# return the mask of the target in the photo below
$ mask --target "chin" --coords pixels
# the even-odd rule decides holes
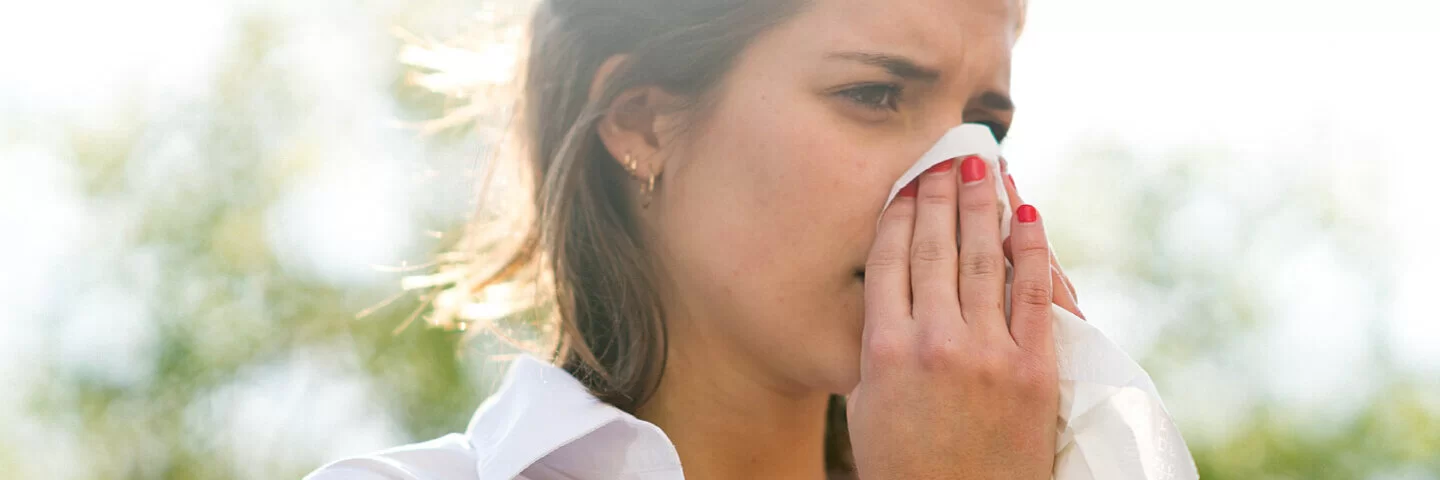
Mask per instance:
[[[816,385],[830,393],[844,395],[848,395],[859,382],[860,365],[859,358],[859,333],[857,329],[852,342],[849,337],[841,344],[836,344],[834,349],[829,350],[826,361],[821,362],[817,372]]]
[[[859,370],[857,364],[856,368],[852,368],[842,371],[838,370],[827,373],[820,385],[822,390],[830,394],[847,395],[858,385],[859,379]]]
[[[830,393],[840,395],[848,395],[858,385],[859,379],[859,370],[858,366],[845,373],[848,374],[836,379],[837,380],[830,390]]]
[[[832,361],[826,362],[827,367],[824,374],[826,387],[831,393],[848,395],[859,382],[861,341],[864,324],[864,279],[863,270],[858,270],[854,277],[855,293],[843,302],[849,304],[838,316],[846,320],[837,325],[835,330],[837,338],[829,338],[825,340],[835,342],[827,352]]]
[[[848,394],[858,384],[860,369],[860,331],[857,324],[854,328],[842,327],[843,323],[836,322],[823,326],[817,324],[807,329],[811,334],[792,334],[806,337],[801,342],[788,347],[789,359],[772,359],[788,371],[788,375],[796,386],[812,392],[819,391],[836,394]],[[848,318],[847,312],[834,311],[830,318]]]

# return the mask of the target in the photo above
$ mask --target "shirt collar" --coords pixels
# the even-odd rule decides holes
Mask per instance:
[[[626,449],[653,451],[658,454],[641,456],[649,465],[633,465],[639,471],[672,470],[679,472],[679,459],[671,442],[659,428],[597,399],[577,380],[566,371],[528,355],[521,355],[513,361],[499,389],[483,403],[470,422],[466,434],[475,449],[480,480],[509,480],[562,447],[587,441],[586,437],[602,427],[620,421],[635,430],[637,443],[630,445],[593,445],[586,448],[602,455],[618,455],[633,458]]]

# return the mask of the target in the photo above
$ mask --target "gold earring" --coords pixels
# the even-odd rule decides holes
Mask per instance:
[[[642,196],[642,209],[647,208],[649,206],[654,188],[655,181],[657,176],[655,173],[644,177],[640,192]],[[638,180],[642,180],[638,170],[638,161],[627,152],[624,156],[623,163],[630,175]]]
[[[637,165],[635,160],[629,152],[624,155],[622,163],[629,174],[633,176],[637,174]]]

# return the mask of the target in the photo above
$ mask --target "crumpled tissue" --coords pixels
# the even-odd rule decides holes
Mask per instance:
[[[1060,392],[1054,480],[1169,480],[1198,479],[1198,473],[1185,442],[1165,407],[1149,375],[1120,348],[1095,327],[1062,308],[1051,305],[1059,370]],[[900,189],[933,165],[947,159],[977,155],[985,160],[994,179],[1000,179],[999,158],[1000,148],[988,127],[977,124],[964,124],[950,130],[893,185],[885,206],[889,206]],[[1012,212],[1003,183],[995,181],[997,195],[1002,206],[1001,235],[1008,239]],[[1008,316],[1010,298],[1006,295],[1006,311]],[[1011,277],[1007,272],[1007,293]]]

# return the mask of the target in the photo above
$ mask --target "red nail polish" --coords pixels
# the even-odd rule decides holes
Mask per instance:
[[[928,168],[924,173],[931,174],[947,172],[952,169],[954,163],[954,159],[947,159]]]
[[[1021,223],[1032,223],[1038,220],[1038,212],[1033,206],[1026,204],[1019,207],[1016,211],[1016,216]]]
[[[897,194],[897,197],[916,197],[918,194],[918,178],[913,180],[908,184],[900,189]]]
[[[1014,191],[1018,196],[1018,188],[1017,188],[1012,175],[1006,173],[1005,180],[1009,185],[1012,191]]]
[[[981,180],[985,178],[987,168],[983,160],[977,156],[969,156],[964,159],[960,168],[963,183],[969,183]]]

